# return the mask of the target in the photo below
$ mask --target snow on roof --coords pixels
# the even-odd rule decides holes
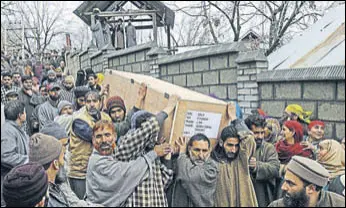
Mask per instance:
[[[343,4],[331,10],[322,18],[309,28],[300,36],[295,38],[290,42],[268,56],[268,66],[269,70],[310,67],[334,65],[345,65],[345,5]]]

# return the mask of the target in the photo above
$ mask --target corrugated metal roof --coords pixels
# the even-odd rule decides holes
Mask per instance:
[[[268,62],[269,70],[273,70],[293,68],[298,68],[322,66],[335,65],[345,65],[345,5],[341,5],[331,10],[327,14],[308,29],[300,36],[295,38],[289,43],[268,56]]]
[[[286,81],[299,81],[326,80],[345,80],[345,66],[343,65],[335,65],[331,66],[312,67],[308,68],[300,68],[280,70],[270,71],[263,72],[257,75],[257,82],[266,82],[281,81],[279,82]]]

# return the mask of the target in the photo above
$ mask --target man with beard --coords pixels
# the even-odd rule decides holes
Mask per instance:
[[[32,116],[30,117],[31,129],[32,134],[39,132],[39,124],[38,111],[41,105],[42,104],[48,100],[48,96],[46,86],[40,86],[39,89],[40,94],[33,94],[32,99],[31,97],[30,103],[35,106],[35,107],[32,113]]]
[[[57,82],[56,72],[53,70],[49,70],[47,74],[47,80],[44,81],[42,85],[46,85],[46,86],[53,83]]]
[[[92,141],[94,146],[94,150],[89,161],[87,175],[87,188],[86,195],[88,201],[99,203],[105,206],[114,207],[123,206],[128,197],[134,192],[136,188],[143,180],[149,176],[152,165],[156,158],[165,156],[172,151],[169,144],[156,145],[151,151],[140,156],[133,160],[127,161],[119,161],[115,156],[118,150],[117,146],[115,142],[116,138],[116,133],[112,122],[108,121],[98,121],[93,128],[93,137]],[[148,132],[139,139],[144,142],[149,140],[159,131],[158,122],[156,119],[152,118],[135,131],[140,132]],[[133,133],[123,140],[129,139],[134,140]]]
[[[71,156],[70,156],[68,177],[69,177],[70,184],[72,189],[80,199],[83,199],[85,194],[86,188],[86,182],[85,184],[88,162],[93,149],[92,142],[92,130],[94,126],[97,121],[104,120],[111,121],[111,118],[105,113],[100,111],[101,107],[101,97],[97,91],[89,91],[85,96],[86,105],[75,116],[72,123],[70,149]]]
[[[72,125],[73,118],[73,114],[74,112],[72,103],[71,103],[67,101],[63,100],[58,104],[59,116],[54,119],[55,122],[62,126],[67,134],[70,134],[70,130]]]
[[[55,181],[50,184],[50,192],[52,192],[52,195],[56,195],[50,204],[56,207],[62,205],[60,201],[65,202],[62,204],[67,204],[72,207],[85,207],[93,205],[83,200],[80,200],[72,190],[70,186],[67,181],[67,177],[66,173],[68,166],[68,151],[66,151],[68,147],[69,141],[69,137],[61,126],[55,122],[51,122],[44,127],[40,133],[54,138],[54,139],[59,141],[62,146],[62,150],[64,153],[64,160],[63,165],[61,165],[56,173]],[[43,151],[45,147],[41,145],[35,147],[38,152]],[[51,172],[55,170],[53,169]],[[38,135],[40,134],[35,134]]]
[[[13,66],[11,67],[12,69],[10,70],[18,73],[23,73],[24,72],[23,68],[19,65],[18,66],[18,61],[17,60],[13,60],[11,64]]]
[[[276,199],[276,192],[275,194],[276,186],[276,178],[279,177],[280,163],[277,153],[274,146],[270,143],[265,142],[264,139],[266,123],[265,119],[259,115],[251,115],[246,118],[245,122],[247,126],[253,133],[255,138],[256,146],[256,154],[252,157],[251,157],[249,166],[252,180],[254,187],[256,195],[257,200],[259,207],[266,207],[270,203]]]
[[[256,145],[252,132],[248,129],[243,121],[237,119],[232,121],[230,125],[224,128],[221,133],[221,136],[216,147],[212,153],[212,157],[218,164],[219,173],[217,179],[215,199],[215,207],[254,207],[258,206],[254,189],[251,179],[249,168],[249,162],[252,155],[255,155]]]
[[[101,86],[97,84],[97,75],[93,72],[87,75],[88,86],[90,88],[88,89],[99,92],[101,91]]]
[[[62,81],[63,88],[61,92],[61,100],[65,100],[71,103],[73,103],[74,99],[74,79],[72,75],[70,75],[65,77],[63,83]]]
[[[56,78],[58,83],[61,84],[63,80],[63,72],[61,68],[59,67],[58,67],[54,70],[56,73],[56,77],[58,78]]]
[[[107,106],[107,112],[111,118],[113,123],[114,124],[117,135],[117,141],[118,143],[120,137],[126,134],[130,128],[131,124],[131,119],[133,115],[141,109],[146,95],[147,87],[144,83],[142,83],[138,91],[137,99],[135,104],[131,110],[126,114],[126,107],[124,102],[122,98],[118,96],[114,96],[109,98],[107,101],[106,108]]]
[[[70,206],[67,200],[66,195],[67,193],[62,191],[59,186],[55,183],[57,175],[60,169],[62,169],[64,165],[64,155],[65,149],[61,143],[55,138],[51,136],[40,133],[36,133],[30,138],[29,147],[30,148],[29,159],[30,162],[36,162],[41,164],[44,168],[48,176],[49,188],[49,194],[48,207],[68,207]]]
[[[211,144],[209,139],[204,134],[197,134],[192,136],[187,144],[186,138],[182,137],[176,140],[176,144],[179,148],[179,156],[176,162],[176,177],[173,186],[172,203],[172,207],[214,207],[214,197],[216,186],[217,175],[218,175],[217,163],[210,158]]]
[[[269,207],[345,207],[345,199],[343,196],[330,192],[321,189],[328,183],[329,174],[327,170],[321,165],[317,162],[308,158],[298,156],[294,156],[291,160],[287,166],[287,170],[285,174],[284,182],[282,186],[283,194],[283,198],[275,201],[270,204]]]
[[[58,109],[57,107],[59,103],[60,99],[60,86],[56,83],[55,83],[47,86],[48,90],[48,94],[49,96],[47,101],[40,106],[38,112],[39,123],[39,127],[40,131],[42,129],[44,125],[48,124],[50,122],[54,121],[54,119],[57,115],[58,117]]]
[[[22,77],[20,72],[14,72],[12,73],[13,85],[16,86],[17,88],[21,88],[22,86]]]
[[[32,134],[31,130],[33,130],[29,127],[31,127],[31,117],[35,107],[30,101],[33,96],[37,96],[37,93],[34,93],[32,90],[32,78],[29,76],[24,76],[22,77],[23,83],[23,88],[18,92],[19,96],[19,100],[23,102],[25,105],[26,112],[27,116],[27,128],[26,130],[28,135],[31,136]]]
[[[1,104],[2,102],[5,106],[9,100],[6,97],[6,93],[9,91],[14,91],[18,92],[19,90],[19,88],[13,85],[12,76],[10,72],[3,74],[3,86],[1,88]]]
[[[74,93],[75,96],[74,101],[74,108],[75,112],[79,111],[81,108],[85,106],[85,95],[91,90],[88,87],[84,86],[79,86],[75,88]]]

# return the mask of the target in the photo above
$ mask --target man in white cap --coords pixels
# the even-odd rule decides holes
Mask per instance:
[[[315,161],[310,159],[298,156],[294,156],[291,160],[287,166],[287,169],[282,187],[283,193],[283,198],[275,201],[270,204],[269,207],[345,207],[345,199],[343,196],[330,192],[321,189],[328,183],[329,174],[327,170],[321,165]]]

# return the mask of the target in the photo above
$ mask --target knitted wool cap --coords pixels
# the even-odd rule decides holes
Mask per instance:
[[[40,133],[53,137],[58,140],[66,138],[68,138],[68,136],[65,129],[62,127],[56,122],[50,122],[44,126],[40,132]]]
[[[304,157],[298,156],[293,156],[291,160],[287,165],[287,169],[300,178],[306,181],[321,187],[323,187],[327,185],[329,176],[330,176],[328,172],[322,165],[315,161]]]
[[[40,163],[41,165],[45,165],[52,162],[54,160],[59,157],[60,154],[62,150],[62,144],[55,138],[51,136],[40,133],[37,133],[30,137],[29,147],[30,151],[29,156],[29,161],[36,162]]]
[[[7,207],[33,207],[39,203],[47,193],[48,185],[48,177],[44,169],[41,164],[34,162],[30,162],[23,165],[15,166],[5,177],[3,183],[3,194]]]
[[[67,106],[69,106],[73,107],[73,104],[68,101],[64,100],[63,100],[59,102],[58,107],[58,113],[60,114],[63,108]]]
[[[112,96],[114,97],[110,97],[107,101],[106,107],[107,107],[108,114],[109,114],[111,109],[114,107],[119,107],[124,110],[125,113],[126,111],[126,107],[122,98],[118,96]]]

